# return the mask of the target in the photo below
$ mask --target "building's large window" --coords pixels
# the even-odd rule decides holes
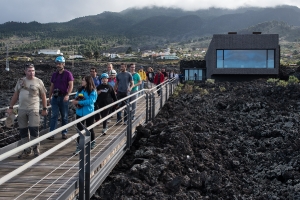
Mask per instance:
[[[274,56],[275,58],[274,52],[276,51],[272,50],[217,50],[217,68],[273,68],[275,67]]]
[[[203,75],[201,74],[203,74],[202,69],[185,69],[185,75],[184,73],[185,81],[190,80],[201,80],[203,79]]]

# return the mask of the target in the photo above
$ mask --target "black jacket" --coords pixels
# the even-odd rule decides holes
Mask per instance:
[[[97,93],[100,89],[101,93],[99,95],[98,93],[97,101],[96,101],[99,107],[100,108],[101,108],[115,101],[117,101],[117,98],[115,94],[114,90],[111,85],[107,84],[99,84],[101,85],[97,86]]]

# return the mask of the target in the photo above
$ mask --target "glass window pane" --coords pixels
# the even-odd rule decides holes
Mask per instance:
[[[267,51],[265,50],[224,50],[224,68],[266,68],[267,66]]]
[[[275,55],[274,54],[274,50],[268,50],[268,60],[267,67],[270,68],[275,68],[275,64],[274,59]]]
[[[223,50],[217,50],[217,68],[223,68]]]

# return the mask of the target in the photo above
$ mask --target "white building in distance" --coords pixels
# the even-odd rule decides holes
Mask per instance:
[[[61,53],[59,49],[55,50],[51,49],[43,49],[39,50],[38,54],[53,55],[63,55],[63,53]]]

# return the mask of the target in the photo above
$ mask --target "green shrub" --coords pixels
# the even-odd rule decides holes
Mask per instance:
[[[215,80],[213,79],[208,79],[204,82],[214,84],[215,82]]]
[[[289,76],[288,83],[291,84],[295,84],[299,83],[299,81],[297,77],[293,76]]]
[[[221,92],[225,92],[226,90],[226,88],[222,86],[219,86],[220,93]]]
[[[269,83],[275,83],[279,81],[279,79],[277,78],[270,78],[266,81]]]
[[[194,85],[194,81],[189,80],[185,82],[187,83],[185,84],[190,85]]]
[[[286,87],[288,84],[288,82],[283,80],[279,80],[277,83],[277,87],[278,86]]]

